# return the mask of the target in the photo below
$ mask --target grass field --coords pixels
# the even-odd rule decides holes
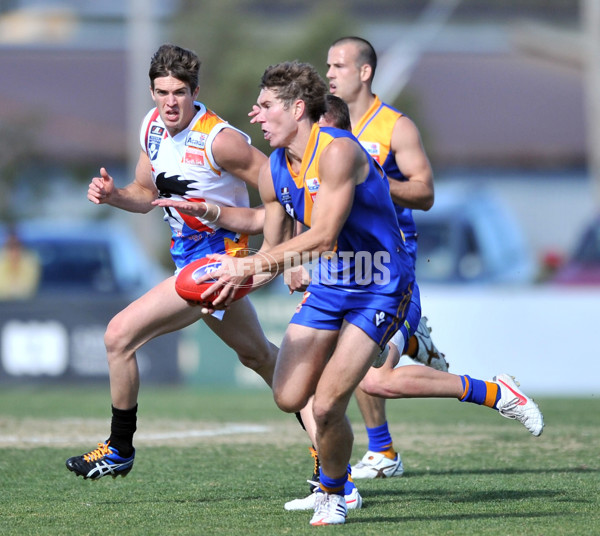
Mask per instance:
[[[105,478],[95,482],[76,478],[64,465],[65,458],[89,450],[108,435],[110,402],[107,387],[78,388],[2,387],[0,391],[0,535],[12,535],[292,535],[337,533],[347,535],[591,535],[600,533],[600,399],[538,399],[547,424],[543,436],[534,439],[518,422],[503,419],[492,410],[450,400],[405,400],[388,403],[390,427],[405,464],[405,475],[400,478],[357,482],[364,500],[363,510],[351,511],[344,527],[310,527],[310,512],[285,512],[283,502],[306,494],[312,468],[307,439],[293,417],[276,410],[269,391],[200,390],[191,387],[161,388],[145,385],[142,390],[136,442],[137,454],[134,470],[125,478]],[[354,403],[350,413],[355,431],[354,462],[364,453],[367,440]]]

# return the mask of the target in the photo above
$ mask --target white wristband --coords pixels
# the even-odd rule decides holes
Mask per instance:
[[[216,223],[218,220],[220,216],[221,212],[221,208],[219,205],[215,205],[216,207],[216,215],[214,219],[212,220],[205,218],[208,223]],[[207,212],[206,210],[205,217],[208,213],[208,204],[206,204],[207,208]]]
[[[205,205],[205,211],[201,216],[197,216],[200,218],[205,219],[205,218],[209,211],[209,207],[207,203],[203,201],[199,203]]]

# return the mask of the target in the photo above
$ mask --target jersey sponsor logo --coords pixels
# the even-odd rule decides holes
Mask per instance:
[[[282,187],[281,190],[281,202],[289,216],[295,219],[295,213],[290,192],[288,187]]]
[[[188,133],[186,138],[185,145],[195,147],[199,149],[205,149],[206,142],[208,135],[201,132],[192,131]]]
[[[361,144],[371,157],[375,159],[379,163],[381,164],[380,159],[381,150],[380,148],[380,144],[376,142],[360,141]]]
[[[148,155],[152,161],[156,159],[162,139],[162,136],[150,135],[148,138]]]
[[[183,163],[193,165],[204,165],[204,156],[203,151],[194,147],[187,147],[183,159]]]
[[[380,311],[380,312],[375,313],[374,322],[377,327],[378,327],[384,322],[385,322],[386,317],[386,313],[384,311]]]
[[[152,135],[163,136],[165,129],[165,128],[159,125],[155,124],[152,124],[150,130],[150,135]]]
[[[306,186],[309,192],[312,201],[314,202],[317,193],[320,185],[319,179],[317,178],[311,178],[313,179],[308,179],[306,182]]]

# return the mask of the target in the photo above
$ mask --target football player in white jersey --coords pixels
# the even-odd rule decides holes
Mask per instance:
[[[119,189],[105,168],[90,183],[87,196],[92,203],[110,205],[129,212],[146,213],[153,209],[158,198],[204,201],[231,206],[248,207],[247,184],[256,187],[260,167],[268,160],[263,153],[251,145],[247,136],[227,123],[197,100],[200,61],[194,52],[172,45],[162,45],[152,58],[149,72],[151,96],[156,106],[143,121],[140,136],[142,146],[133,182]],[[201,319],[230,347],[235,350],[241,363],[258,373],[271,386],[277,347],[268,341],[259,324],[254,308],[247,297],[232,303],[220,319],[185,301],[175,292],[175,275],[163,281],[116,315],[109,323],[104,337],[109,368],[112,415],[110,435],[93,450],[83,455],[69,458],[66,463],[68,469],[88,480],[107,476],[127,475],[134,463],[133,435],[136,430],[137,402],[140,382],[136,351],[153,338],[185,327]],[[165,219],[172,229],[171,252],[178,271],[190,262],[211,253],[227,253],[234,256],[246,248],[247,236],[220,228],[215,220],[190,216],[171,207],[164,207]]]

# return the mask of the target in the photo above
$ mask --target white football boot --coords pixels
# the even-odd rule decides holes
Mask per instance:
[[[315,526],[339,524],[345,523],[347,512],[346,502],[344,496],[340,495],[321,492],[317,492],[315,501],[314,514],[310,522],[311,525]]]
[[[382,453],[373,451],[367,451],[362,460],[352,467],[351,473],[352,479],[363,479],[386,478],[402,476],[404,469],[400,454],[397,453],[395,459],[391,459],[387,457]]]
[[[444,372],[448,371],[449,365],[445,358],[445,355],[438,350],[431,339],[431,328],[427,325],[428,320],[426,316],[422,316],[419,322],[418,328],[414,334],[418,341],[418,348],[417,355],[412,359],[425,365]]]
[[[518,388],[519,384],[510,376],[506,374],[501,374],[494,377],[492,381],[500,386],[500,398],[497,403],[496,408],[502,416],[511,419],[515,419],[522,423],[534,436],[539,436],[543,433],[544,423],[543,416],[536,403]],[[354,472],[351,476],[355,477]]]
[[[319,493],[319,482],[307,481],[311,484],[315,484],[315,487],[312,493],[306,497],[300,499],[296,499],[285,503],[284,509],[288,511],[307,510],[314,510],[316,502],[316,497]],[[355,484],[350,491],[345,496],[346,505],[347,509],[358,509],[362,507],[362,498]]]

